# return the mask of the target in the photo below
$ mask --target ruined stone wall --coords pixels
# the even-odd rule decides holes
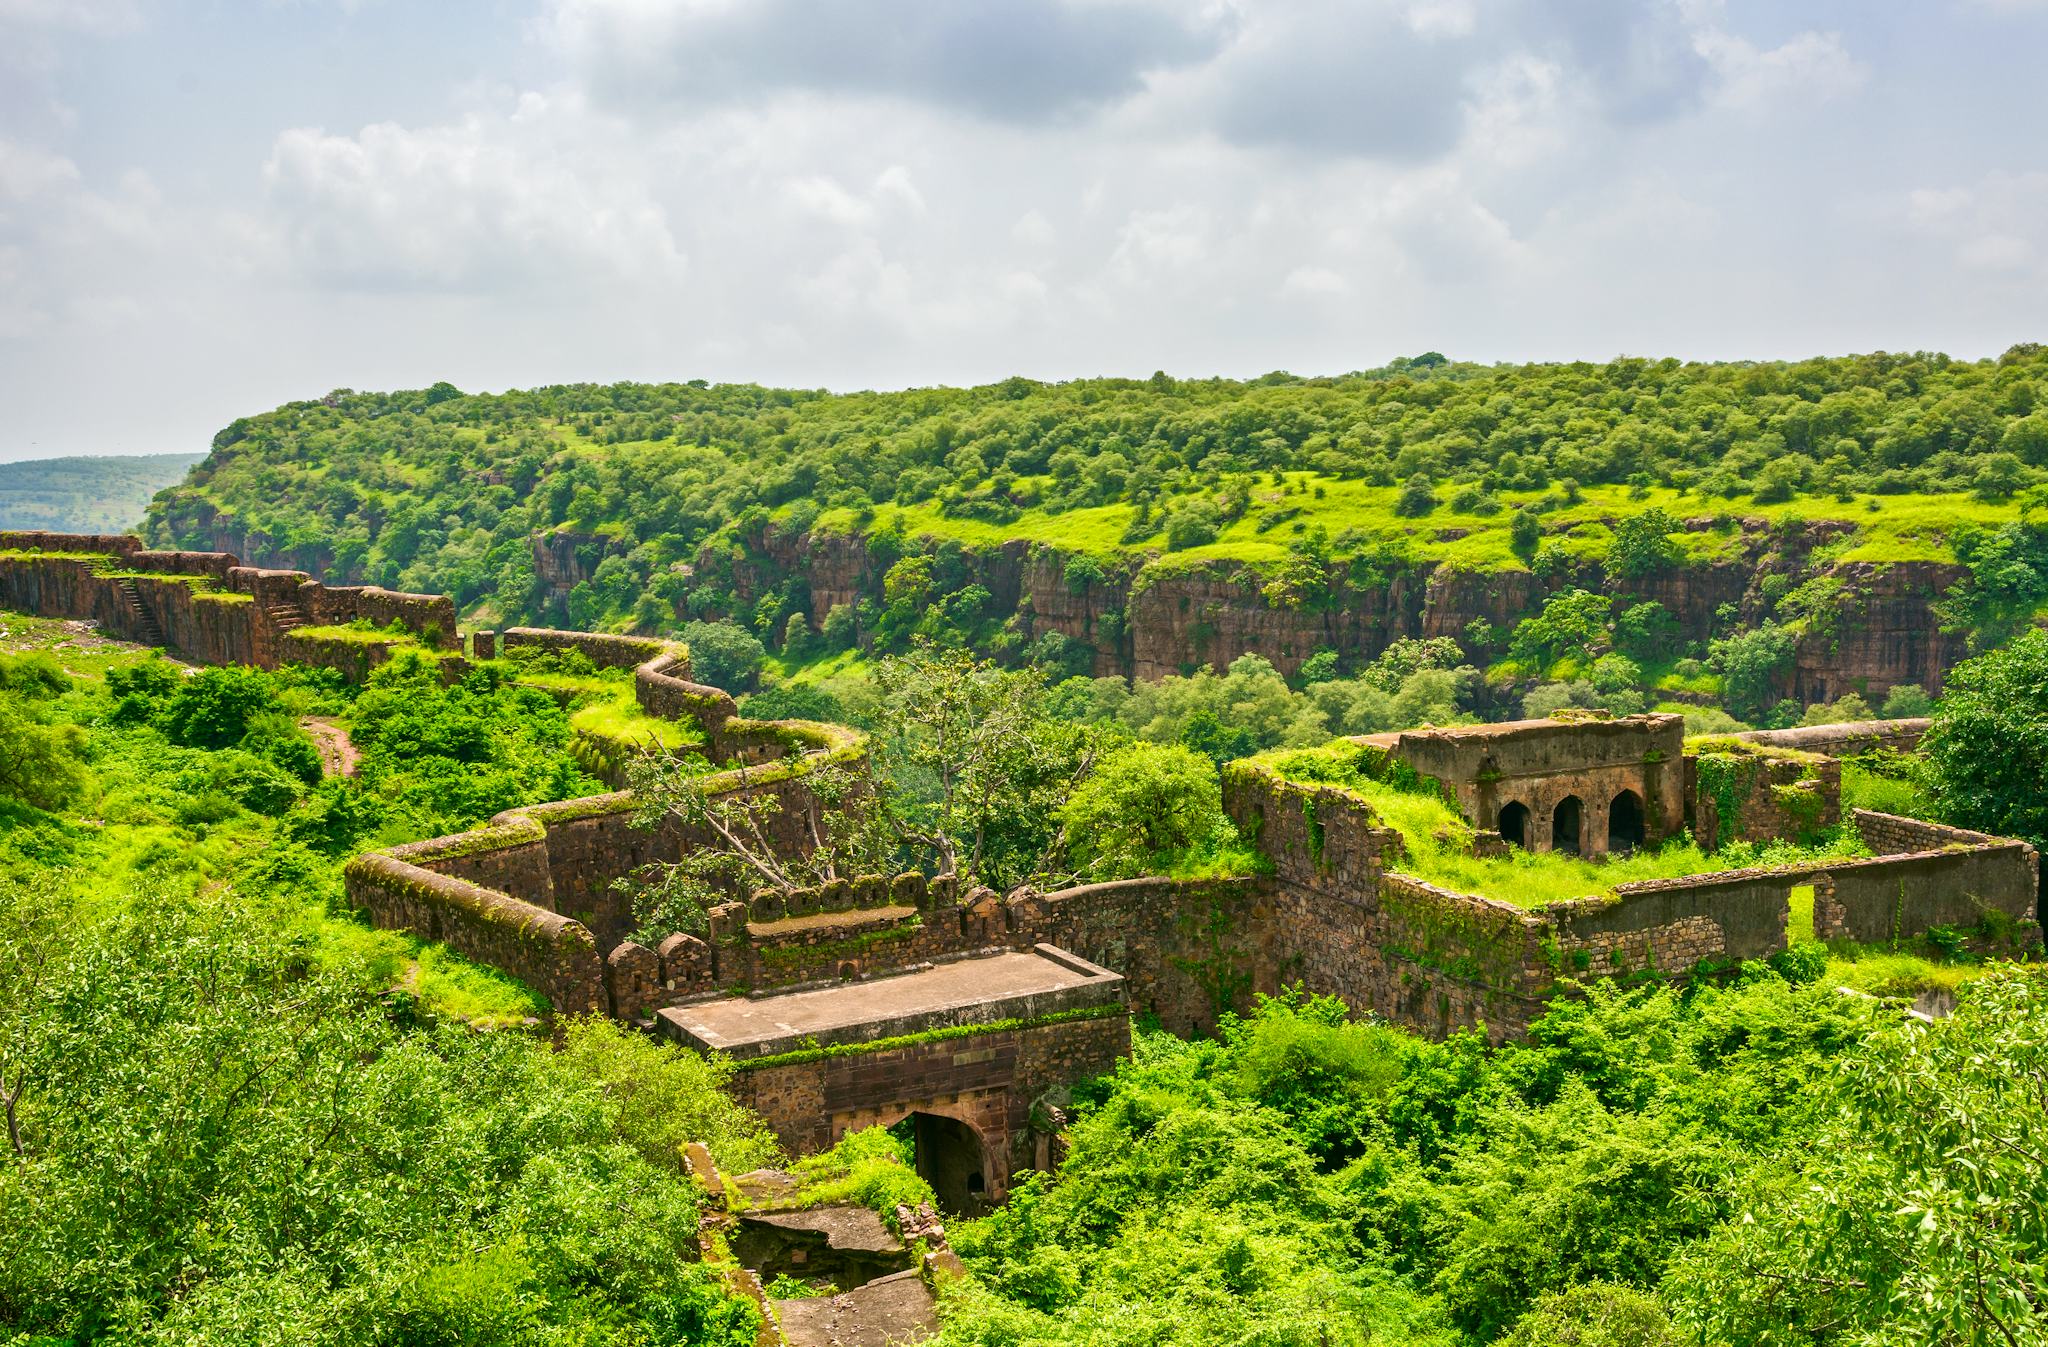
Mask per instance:
[[[453,600],[447,596],[406,593],[373,586],[328,586],[308,577],[298,586],[297,600],[317,625],[345,625],[360,620],[381,627],[397,624],[424,643],[441,650],[459,650],[460,642],[457,614]]]
[[[132,535],[74,534],[32,530],[0,530],[0,551],[31,551],[122,556],[142,549],[142,540]]]
[[[501,969],[546,997],[556,1014],[598,1013],[606,1009],[603,965],[590,932],[578,922],[501,892],[449,875],[439,874],[387,854],[369,853],[352,858],[343,869],[349,898],[377,927],[408,931],[424,939],[441,942],[467,959]]]
[[[1771,747],[1794,749],[1841,758],[1852,757],[1881,748],[1902,752],[1914,752],[1932,723],[1927,717],[1794,727],[1776,730],[1751,730],[1728,735],[1730,739]]]
[[[1834,829],[1840,823],[1840,762],[1819,753],[1729,739],[1720,750],[1709,744],[1686,759],[1690,823],[1701,846],[1710,852],[1734,840],[1807,842]]]
[[[445,596],[410,595],[369,587],[328,587],[301,572],[244,567],[229,553],[144,550],[136,539],[109,536],[0,533],[0,553],[35,548],[54,555],[0,555],[0,605],[36,615],[90,620],[115,637],[162,646],[193,663],[275,668],[289,661],[328,664],[359,676],[376,659],[353,642],[328,645],[291,640],[290,624],[339,625],[362,619],[382,625],[396,623],[445,650],[458,645],[454,602]]]
[[[557,652],[572,650],[582,652],[598,669],[631,669],[661,655],[674,644],[659,638],[523,627],[513,627],[498,634],[499,644],[507,650],[524,647]]]
[[[1594,857],[1607,852],[1610,812],[1623,792],[1634,793],[1642,810],[1645,840],[1654,842],[1680,831],[1687,811],[1683,754],[1683,718],[1668,714],[1647,714],[1607,720],[1521,722],[1492,726],[1410,731],[1373,737],[1372,742],[1384,742],[1395,758],[1452,789],[1462,813],[1479,829],[1497,829],[1502,809],[1516,803],[1529,812],[1523,843],[1533,851],[1552,849],[1555,820],[1572,799],[1578,802],[1578,850]]]
[[[2029,844],[1924,821],[1858,809],[1853,821],[1877,859],[1836,862],[1816,867],[1816,934],[1824,939],[1842,935],[1862,943],[1883,944],[1921,936],[1935,926],[1974,931],[1982,948],[2038,948],[2041,942],[2039,856]]]

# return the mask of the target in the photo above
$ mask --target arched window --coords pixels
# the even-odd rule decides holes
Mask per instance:
[[[1514,846],[1526,848],[1528,844],[1528,828],[1530,812],[1527,806],[1519,802],[1510,802],[1500,808],[1498,828],[1502,837]]]
[[[1624,790],[1615,796],[1609,808],[1607,846],[1609,853],[1629,854],[1640,847],[1645,839],[1645,814],[1641,798],[1633,790]]]
[[[1554,807],[1552,818],[1552,850],[1573,855],[1581,854],[1580,830],[1583,808],[1582,803],[1577,796],[1567,796]]]

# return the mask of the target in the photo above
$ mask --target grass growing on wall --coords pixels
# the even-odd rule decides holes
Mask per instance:
[[[1254,760],[1287,779],[1331,785],[1367,803],[1382,820],[1401,835],[1407,857],[1388,866],[1440,887],[1481,895],[1524,908],[1613,892],[1617,885],[1690,876],[1748,867],[1793,865],[1817,859],[1867,854],[1859,838],[1845,829],[1808,848],[1782,842],[1763,845],[1736,843],[1708,855],[1686,835],[1655,849],[1594,861],[1563,853],[1514,850],[1506,857],[1480,857],[1470,854],[1473,830],[1457,809],[1428,786],[1374,779],[1376,753],[1343,741],[1322,748],[1271,753]]]

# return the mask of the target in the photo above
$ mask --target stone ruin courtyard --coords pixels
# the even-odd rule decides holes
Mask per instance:
[[[628,939],[633,913],[615,881],[704,843],[675,821],[642,829],[626,792],[516,808],[469,832],[356,856],[345,871],[349,901],[379,926],[407,930],[527,983],[560,1014],[601,1013],[736,1064],[735,1089],[798,1155],[822,1149],[859,1127],[908,1122],[921,1170],[949,1212],[974,1212],[1002,1199],[1018,1172],[1056,1164],[1067,1084],[1108,1070],[1130,1050],[1130,1015],[1143,1011],[1176,1033],[1202,1033],[1252,996],[1296,984],[1425,1035],[1482,1025],[1494,1041],[1523,1032],[1554,995],[1581,981],[1712,975],[1787,948],[1795,891],[1811,894],[1813,935],[1881,945],[1952,927],[1983,949],[2036,949],[2038,858],[2028,844],[1866,810],[1841,819],[1838,758],[1879,746],[1911,748],[1925,722],[1885,722],[1737,735],[1688,745],[1679,716],[1654,714],[1413,730],[1225,766],[1224,808],[1265,861],[1260,874],[1197,880],[1150,878],[1003,895],[913,873],[869,876],[789,893],[735,894],[709,911],[707,929],[646,947]],[[408,639],[454,668],[512,646],[575,650],[630,679],[634,713],[669,726],[719,766],[707,789],[775,795],[791,848],[818,807],[804,780],[819,762],[858,763],[866,741],[842,725],[744,720],[724,691],[691,681],[688,651],[671,642],[543,629],[459,634],[447,599],[325,586],[296,572],[255,571],[221,554],[145,553],[131,540],[0,534],[0,605],[167,647],[196,663],[324,663],[357,677]],[[1516,901],[1514,855],[1602,857],[1648,852],[1688,832],[1704,846],[1803,838],[1847,822],[1868,854],[1601,884],[1562,900]],[[1424,840],[1504,878],[1464,890],[1415,874]],[[1454,825],[1427,839],[1405,836],[1388,811],[1419,798]],[[369,640],[325,634],[367,617],[409,634]],[[861,1237],[827,1231],[818,1237],[847,1257]]]

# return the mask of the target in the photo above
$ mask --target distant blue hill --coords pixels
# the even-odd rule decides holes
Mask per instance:
[[[0,463],[0,530],[27,529],[73,532],[120,532],[138,525],[154,493],[183,479],[189,469],[204,457],[200,452],[110,457],[70,457]]]

